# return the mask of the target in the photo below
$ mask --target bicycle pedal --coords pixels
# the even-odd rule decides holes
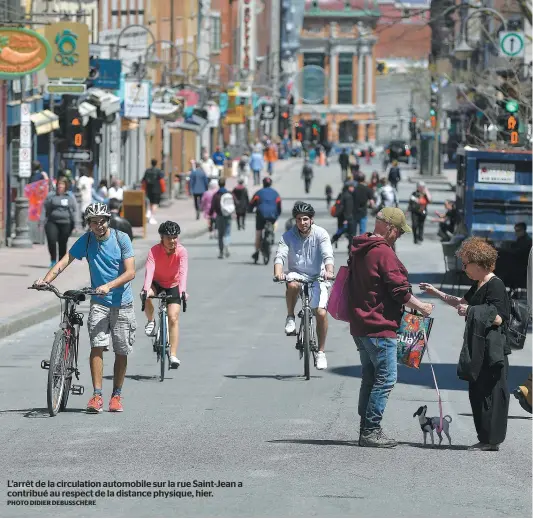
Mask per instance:
[[[84,393],[84,386],[80,385],[73,385],[72,384],[71,389],[72,394],[77,395],[83,395]]]
[[[304,317],[304,315],[303,310],[300,310],[298,314],[298,316],[300,319]]]
[[[41,369],[43,369],[48,370],[50,367],[50,362],[46,360],[42,360],[41,363]]]
[[[286,336],[296,336],[297,334],[296,329],[295,331],[290,333],[286,333]]]

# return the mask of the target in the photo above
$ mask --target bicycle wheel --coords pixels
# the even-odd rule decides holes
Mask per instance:
[[[159,334],[160,344],[159,343],[160,351],[160,381],[163,382],[165,377],[165,363],[167,355],[167,350],[166,352],[168,335],[167,325],[167,321],[166,316],[161,321],[160,336]]]
[[[65,357],[66,351],[66,338],[63,332],[58,332],[55,337],[51,353],[49,367],[47,391],[47,403],[50,416],[56,416],[60,408],[65,387],[66,373],[66,361]]]
[[[303,334],[303,345],[304,369],[304,373],[306,380],[310,379],[310,308],[304,308],[303,327],[304,327]]]
[[[262,252],[264,264],[266,265],[269,263],[271,250],[270,240],[268,236],[265,236],[262,243]]]
[[[75,348],[73,347],[74,339],[71,335],[68,345],[67,343],[65,372],[66,376],[65,381],[65,385],[61,401],[60,407],[60,411],[64,411],[66,409],[72,383],[73,372],[75,361]]]

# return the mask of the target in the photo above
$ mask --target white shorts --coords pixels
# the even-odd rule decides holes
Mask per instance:
[[[315,281],[310,287],[310,305],[312,309],[320,308],[322,309],[326,309],[329,297],[329,288],[331,287],[331,283],[328,281]],[[286,278],[286,282],[297,281],[303,277],[297,273],[292,272],[287,274]]]

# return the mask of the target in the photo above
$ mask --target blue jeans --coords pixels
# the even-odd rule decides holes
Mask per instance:
[[[363,217],[363,218],[354,220],[354,236],[357,236],[363,234],[367,231],[367,224],[368,218],[367,216]]]
[[[361,429],[370,430],[380,428],[381,422],[388,398],[397,380],[397,339],[388,338],[353,337],[359,351],[362,368],[362,381],[359,395],[358,412],[361,418]]]
[[[216,225],[218,233],[218,239],[219,249],[222,254],[224,247],[228,247],[230,243],[231,225],[232,220],[230,216],[217,215],[216,220]]]

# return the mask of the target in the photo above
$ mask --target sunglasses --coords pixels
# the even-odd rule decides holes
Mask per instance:
[[[99,227],[106,225],[108,223],[108,219],[106,218],[102,218],[98,219],[91,219],[89,220],[89,224],[94,226]]]

